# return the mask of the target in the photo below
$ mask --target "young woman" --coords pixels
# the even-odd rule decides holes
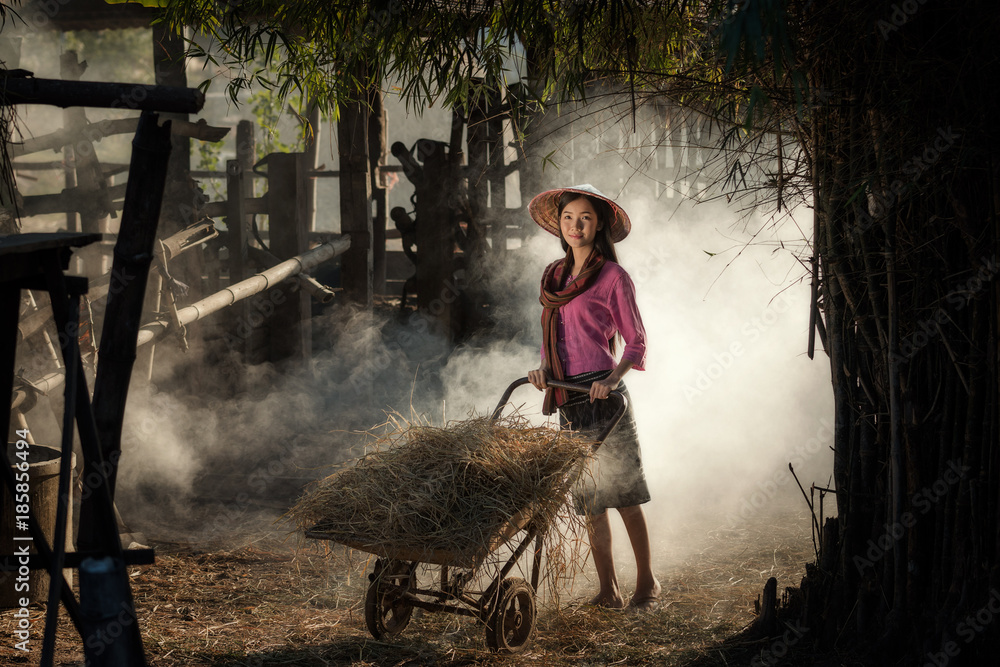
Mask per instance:
[[[566,256],[546,267],[541,286],[543,345],[541,366],[527,375],[537,389],[546,391],[543,412],[550,415],[558,409],[562,426],[598,433],[618,408],[614,401],[604,401],[615,388],[628,396],[621,379],[630,369],[643,370],[645,355],[645,333],[635,301],[634,285],[626,272],[618,265],[614,245],[628,234],[631,222],[623,209],[588,184],[542,192],[529,203],[529,214],[543,229],[560,237]],[[637,566],[636,589],[628,606],[639,609],[655,608],[662,588],[652,572],[650,542],[642,504],[651,500],[643,472],[632,407],[601,446],[591,473],[574,490],[577,512],[587,515],[592,550],[601,588],[590,604],[615,608],[625,607],[614,564],[608,507],[617,509],[626,527]],[[589,395],[547,387],[548,378],[590,385]],[[615,358],[616,338],[625,342],[620,361]]]

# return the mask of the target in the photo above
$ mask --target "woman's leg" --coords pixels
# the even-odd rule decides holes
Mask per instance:
[[[620,608],[624,606],[624,599],[621,593],[616,574],[612,548],[612,536],[609,518],[609,514],[606,510],[603,514],[590,516],[588,522],[590,545],[598,575],[600,587],[599,593],[591,600],[591,604],[613,608]]]
[[[649,605],[659,598],[661,591],[661,587],[652,571],[651,558],[651,548],[647,525],[641,505],[637,505],[619,509],[636,559],[637,576],[635,593],[631,603],[636,606]]]

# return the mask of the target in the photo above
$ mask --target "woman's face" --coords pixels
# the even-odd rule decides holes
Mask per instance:
[[[566,204],[560,215],[560,227],[563,238],[571,248],[584,248],[593,246],[599,226],[597,212],[589,200],[584,197],[580,197]]]

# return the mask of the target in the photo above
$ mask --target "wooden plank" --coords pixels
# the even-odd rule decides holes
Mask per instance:
[[[58,232],[60,233],[29,233],[0,236],[0,256],[18,254],[29,254],[39,250],[55,248],[69,248],[80,247],[101,241],[103,237],[101,234],[89,233]]]

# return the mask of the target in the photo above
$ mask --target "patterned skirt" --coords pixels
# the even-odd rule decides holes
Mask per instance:
[[[574,504],[578,514],[598,515],[610,508],[625,508],[650,502],[650,495],[644,474],[632,405],[630,400],[628,408],[616,427],[601,445],[589,469],[584,472],[574,489]],[[612,398],[591,402],[587,394],[570,392],[568,401],[559,408],[561,426],[581,432],[595,439],[614,415],[619,406],[618,401]],[[588,385],[609,375],[610,371],[605,370],[580,374],[566,378],[567,382]],[[627,389],[621,382],[616,389],[628,397]]]

